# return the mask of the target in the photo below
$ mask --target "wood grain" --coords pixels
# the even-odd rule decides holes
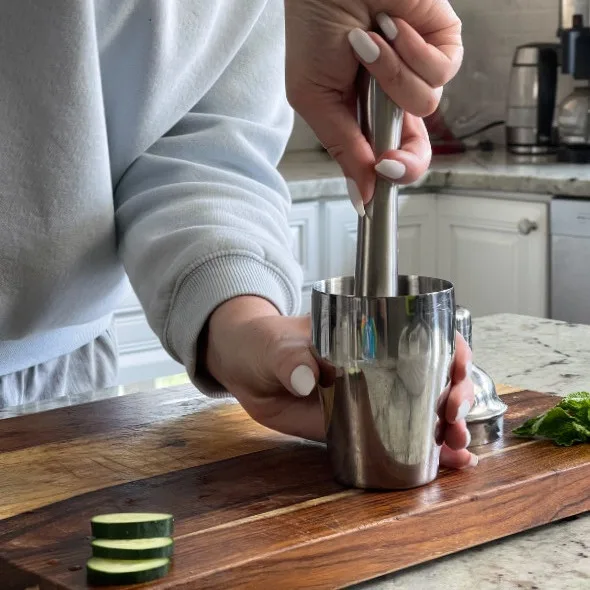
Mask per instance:
[[[64,442],[98,434],[102,435],[123,430],[131,430],[142,425],[164,422],[217,406],[224,405],[224,400],[213,400],[197,394],[191,385],[183,388],[177,387],[167,390],[157,390],[116,397],[70,407],[21,416],[0,421],[0,452],[8,452],[51,443]]]
[[[134,481],[177,470],[271,448],[288,438],[265,428],[252,421],[240,407],[234,404],[152,424],[127,426],[116,433],[81,437],[73,441],[62,441],[0,454],[0,514],[1,519],[84,493],[121,483]],[[36,485],[30,486],[33,473]]]
[[[271,431],[252,421],[238,405],[205,399],[188,390],[184,394],[176,389],[160,391],[157,395],[144,393],[0,421],[0,473],[4,474],[0,482],[0,520],[62,500],[110,486],[133,481],[273,447],[290,438]],[[35,473],[35,486],[30,485],[31,473]],[[506,386],[498,386],[500,392],[506,390]]]
[[[280,436],[254,423],[235,404],[190,411],[184,406],[176,409],[164,392],[158,399],[169,409],[164,419],[156,410],[135,411],[132,395],[117,409],[133,416],[118,416],[116,429],[109,424],[86,431],[81,414],[98,424],[96,407],[109,401],[95,403],[95,413],[84,407],[48,412],[53,427],[69,424],[67,436],[44,431],[40,444],[13,442],[12,451],[1,454],[0,513],[13,516],[0,521],[0,577],[2,590],[20,589],[38,584],[40,589],[86,589],[83,565],[89,554],[89,520],[95,513],[109,511],[169,511],[176,517],[174,570],[164,580],[151,584],[149,588],[338,588],[590,509],[590,451],[587,445],[562,449],[546,442],[517,439],[509,431],[525,418],[540,413],[557,402],[553,396],[521,390],[503,396],[509,407],[503,440],[476,450],[481,457],[478,469],[465,471],[443,470],[436,482],[415,490],[387,493],[369,493],[342,488],[333,481],[323,446]],[[17,432],[10,424],[5,431]],[[72,425],[81,423],[77,433]]]

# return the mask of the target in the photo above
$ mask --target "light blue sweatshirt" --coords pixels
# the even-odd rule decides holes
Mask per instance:
[[[13,0],[0,4],[0,375],[11,373],[70,352],[92,340],[107,327],[125,287],[126,272],[154,330],[171,356],[184,364],[198,386],[204,385],[195,373],[196,341],[208,316],[224,300],[242,294],[255,294],[271,300],[284,315],[299,312],[302,271],[292,255],[287,215],[290,201],[286,184],[276,169],[292,127],[292,112],[285,98],[283,0]]]

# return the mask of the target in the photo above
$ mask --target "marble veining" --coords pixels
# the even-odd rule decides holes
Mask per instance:
[[[584,165],[560,163],[552,159],[541,160],[535,163],[529,163],[501,149],[493,152],[470,151],[462,154],[445,156],[435,156],[429,169],[422,178],[405,189],[440,190],[444,189],[493,191],[511,193],[525,193],[550,196],[557,195],[580,197],[590,197],[590,166]],[[346,195],[345,181],[338,165],[323,151],[306,150],[298,152],[288,152],[278,167],[289,186],[293,201]]]
[[[590,391],[590,326],[510,314],[499,314],[474,319],[472,343],[474,361],[490,374],[495,382],[561,395],[583,390]]]

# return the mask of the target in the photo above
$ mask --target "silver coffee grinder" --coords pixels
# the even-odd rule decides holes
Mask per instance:
[[[440,447],[437,443],[438,423],[436,408],[438,399],[448,382],[455,341],[455,302],[453,284],[443,279],[411,275],[398,277],[397,222],[397,185],[379,178],[365,216],[359,219],[355,276],[337,277],[317,282],[312,289],[313,345],[325,368],[318,387],[325,421],[328,453],[336,480],[347,486],[369,489],[404,489],[424,485],[434,480],[438,473]],[[404,114],[387,96],[369,74],[361,67],[358,84],[359,116],[361,127],[376,154],[399,147]]]

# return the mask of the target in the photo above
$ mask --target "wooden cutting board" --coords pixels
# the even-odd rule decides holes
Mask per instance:
[[[84,564],[89,555],[89,520],[97,513],[116,511],[164,511],[176,516],[174,565],[169,575],[149,588],[210,589],[325,589],[342,587],[585,511],[590,510],[590,444],[561,449],[548,442],[520,440],[509,435],[514,425],[553,406],[557,399],[546,394],[500,388],[509,407],[503,440],[479,449],[480,465],[472,471],[442,471],[438,479],[428,486],[409,491],[382,493],[345,489],[333,482],[324,447],[277,434],[254,423],[236,404],[206,401],[189,389],[137,394],[0,421],[0,585],[3,590],[31,588],[72,590],[86,588]]]

